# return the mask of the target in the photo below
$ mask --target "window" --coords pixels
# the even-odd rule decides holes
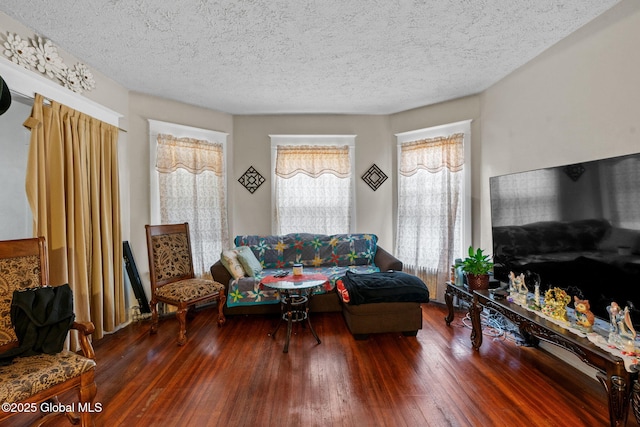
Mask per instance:
[[[354,189],[353,170],[353,151],[356,135],[271,135],[273,171],[272,189],[273,211],[273,234],[282,234],[304,232],[322,234],[350,233],[354,225],[355,210],[353,200]]]
[[[398,135],[398,203],[396,245],[396,254],[403,262],[407,271],[422,278],[428,286],[430,293],[434,299],[443,300],[446,281],[450,278],[450,270],[455,258],[461,257],[465,243],[469,239],[470,209],[466,194],[465,187],[468,183],[468,168],[465,163],[466,141],[469,135],[470,121]]]
[[[226,207],[225,152],[226,134],[217,132],[154,121],[150,121],[152,176],[151,222],[155,224],[189,223],[194,269],[196,276],[207,276],[211,265],[217,260],[221,251],[229,245]]]
[[[562,171],[556,167],[551,169],[542,169],[523,173],[508,175],[504,177],[498,177],[493,181],[491,189],[492,196],[501,203],[492,203],[491,208],[492,226],[521,225],[537,221],[559,221],[562,215],[560,209],[561,204],[559,200],[560,192],[559,188]]]
[[[603,165],[600,173],[602,176],[601,180],[604,183],[602,191],[603,203],[607,216],[612,217],[613,225],[620,227],[636,229],[640,229],[640,224],[638,221],[637,210],[640,205],[640,189],[635,183],[640,182],[640,166],[635,158],[626,158],[614,165],[608,164]]]

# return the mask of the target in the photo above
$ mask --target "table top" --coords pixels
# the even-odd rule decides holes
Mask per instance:
[[[601,361],[612,362],[625,361],[617,350],[605,348],[589,340],[588,335],[601,335],[595,331],[589,334],[578,334],[570,329],[544,317],[540,312],[530,310],[506,299],[495,299],[491,290],[474,290],[473,293],[479,298],[482,305],[495,309],[512,320],[516,320],[508,313],[513,313],[521,319],[531,323],[526,329],[537,337],[561,346],[575,354],[578,347],[583,350],[578,352],[582,355],[583,361],[585,357],[596,363],[589,363],[592,367],[602,370],[606,367],[600,363]],[[595,355],[599,360],[594,360],[588,355]],[[629,368],[635,363],[627,363]],[[531,325],[538,325],[532,329]]]
[[[328,276],[321,274],[305,274],[301,275],[291,275],[279,278],[272,276],[266,276],[261,280],[260,284],[275,289],[285,290],[306,289],[323,285],[329,281]]]

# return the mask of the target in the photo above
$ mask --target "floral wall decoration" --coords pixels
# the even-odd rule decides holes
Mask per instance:
[[[67,66],[59,55],[57,47],[49,40],[38,36],[29,40],[23,39],[15,33],[7,32],[3,45],[3,54],[14,63],[30,70],[39,72],[58,82],[65,87],[75,92],[81,93],[95,89],[95,81],[93,75],[86,65],[82,63],[78,63],[71,67]]]

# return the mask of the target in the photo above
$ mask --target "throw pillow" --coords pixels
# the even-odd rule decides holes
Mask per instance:
[[[246,276],[245,271],[243,267],[238,258],[238,254],[236,250],[227,250],[222,252],[220,260],[223,265],[229,272],[234,279],[238,279]]]
[[[238,254],[238,258],[244,269],[247,275],[251,277],[256,277],[263,269],[261,264],[256,257],[252,250],[247,246],[240,246],[235,248]]]
[[[637,230],[613,227],[605,238],[600,243],[598,247],[600,250],[609,251],[615,251],[621,248],[626,248],[631,252],[636,253],[640,251],[640,234]]]

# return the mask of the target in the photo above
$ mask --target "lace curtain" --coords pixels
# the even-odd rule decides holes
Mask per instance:
[[[446,281],[450,279],[450,269],[453,262],[454,254],[460,253],[462,238],[462,210],[464,154],[463,145],[463,133],[448,136],[409,142],[400,145],[399,174],[398,217],[396,248],[397,256],[404,262],[404,270],[419,277],[426,283],[433,298],[437,300],[443,300]]]
[[[603,165],[600,172],[603,185],[602,193],[603,207],[607,217],[611,218],[614,226],[619,227],[635,229],[640,229],[640,224],[635,213],[640,205],[640,189],[634,184],[640,181],[640,162],[635,158],[627,158],[614,165]]]
[[[558,221],[561,216],[559,209],[561,205],[559,187],[562,171],[558,169],[543,169],[517,174],[506,177],[496,177],[491,189],[492,196],[491,217],[493,226],[518,225],[527,224],[536,221]]]
[[[219,257],[220,252],[229,245],[223,170],[223,144],[189,138],[178,138],[165,134],[159,134],[157,140],[157,153],[156,168],[159,173],[160,207],[161,222],[165,224],[188,222],[190,227],[192,252],[194,271],[197,276],[208,276],[210,267]]]
[[[276,152],[274,234],[283,234],[301,232],[327,234],[348,233],[350,229],[352,209],[352,179],[349,146],[277,146]]]

